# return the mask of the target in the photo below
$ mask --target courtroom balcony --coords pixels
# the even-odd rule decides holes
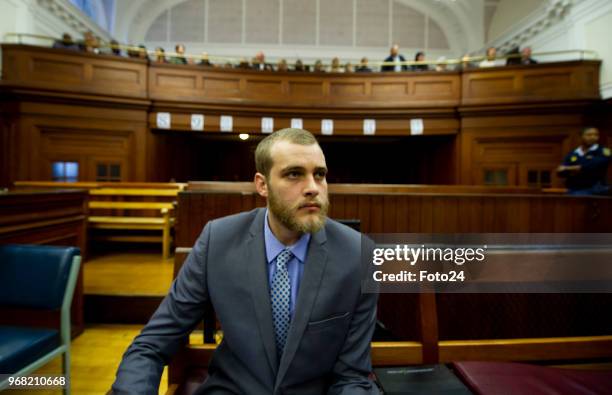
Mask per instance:
[[[335,115],[416,113],[421,114],[451,111],[463,106],[599,100],[599,76],[600,60],[584,60],[482,69],[469,69],[464,71],[381,73],[339,73],[271,72],[156,63],[145,60],[16,44],[2,44],[3,70],[2,87],[13,91],[55,95],[81,95],[90,99],[105,100],[145,100],[158,107],[189,108],[204,108],[231,111],[303,114],[324,113]]]
[[[599,95],[600,60],[579,60],[456,71],[344,73],[279,72],[156,63],[148,60],[19,44],[3,44],[0,113],[4,122],[0,122],[0,186],[19,180],[51,180],[51,165],[58,160],[79,163],[79,181],[96,181],[98,166],[112,165],[121,167],[120,181],[154,182],[203,180],[242,181],[252,178],[252,150],[257,141],[270,132],[295,125],[324,136],[321,141],[334,168],[334,182],[366,183],[499,185],[518,186],[562,187],[562,182],[554,174],[564,154],[578,145],[578,130],[593,123],[607,133],[610,113]],[[248,134],[246,142],[238,140],[239,134]],[[608,145],[606,133],[601,144]]]

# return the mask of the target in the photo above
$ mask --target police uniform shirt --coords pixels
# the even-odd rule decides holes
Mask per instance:
[[[612,153],[610,149],[596,144],[589,148],[585,153],[580,146],[567,155],[563,161],[563,165],[568,166],[580,165],[582,169],[578,172],[562,172],[561,175],[567,177],[566,185],[571,190],[588,189],[598,184],[602,185],[606,185],[606,179],[607,167],[610,161]]]

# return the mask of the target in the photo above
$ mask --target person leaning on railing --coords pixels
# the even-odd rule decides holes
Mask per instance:
[[[360,60],[359,66],[356,67],[355,71],[358,72],[372,72],[372,70],[368,65],[368,58],[366,57],[362,57],[361,62]]]
[[[172,56],[169,62],[172,64],[188,64],[187,58],[185,56],[185,46],[182,44],[176,44],[175,49],[176,56]]]
[[[394,43],[390,50],[390,54],[384,61],[385,64],[381,67],[381,71],[385,72],[388,71],[396,71],[394,72],[406,71],[408,70],[408,66],[402,62],[406,61],[403,55],[399,54],[399,45]]]
[[[70,34],[66,33],[64,33],[61,40],[55,40],[53,46],[53,48],[65,49],[73,50],[77,51],[80,50],[79,46],[74,42]]]
[[[411,66],[411,70],[414,71],[428,71],[430,67],[426,64],[415,64]],[[425,53],[421,51],[420,51],[416,53],[414,61],[418,62],[424,62],[425,60]]]

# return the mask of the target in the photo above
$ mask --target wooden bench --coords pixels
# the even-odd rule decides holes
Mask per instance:
[[[178,190],[166,189],[104,188],[90,190],[89,210],[113,210],[109,215],[89,215],[88,220],[89,229],[116,230],[158,230],[162,231],[162,236],[144,235],[96,235],[95,239],[116,242],[162,242],[162,255],[164,259],[170,258],[171,231],[176,220],[171,214],[174,209],[174,204],[170,202],[126,201],[115,201],[93,200],[99,197],[176,197]],[[138,210],[152,212],[158,211],[158,215],[149,215],[148,213],[143,216],[116,214],[114,210],[120,210],[120,214],[124,209],[131,213]]]
[[[100,240],[122,242],[147,242],[162,243],[162,254],[165,260],[170,256],[170,247],[172,240],[171,231],[175,222],[173,212],[178,192],[184,189],[187,184],[177,183],[116,182],[81,182],[17,181],[13,185],[18,190],[39,189],[75,188],[87,190],[89,195],[88,208],[89,206],[88,228],[94,230],[125,230],[162,231],[161,236],[149,235],[135,235],[101,234],[91,235]]]

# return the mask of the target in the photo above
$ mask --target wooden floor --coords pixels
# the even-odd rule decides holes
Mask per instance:
[[[113,325],[96,325],[87,327],[83,333],[72,342],[72,393],[76,395],[103,395],[109,390],[114,380],[116,371],[124,352],[135,336],[140,332],[141,326]],[[61,356],[39,370],[35,374],[57,375],[61,374]],[[167,367],[162,377],[159,394],[164,394],[167,390]],[[31,391],[38,395],[62,394],[62,390],[49,390]],[[5,391],[1,394],[12,394],[17,395],[24,394],[24,391]]]
[[[90,258],[85,262],[83,270],[84,280],[84,294],[99,295],[128,295],[151,296],[165,296],[172,282],[173,270],[173,258],[162,260],[161,253],[153,249],[130,248],[116,249],[109,251],[101,251],[93,252]]]

